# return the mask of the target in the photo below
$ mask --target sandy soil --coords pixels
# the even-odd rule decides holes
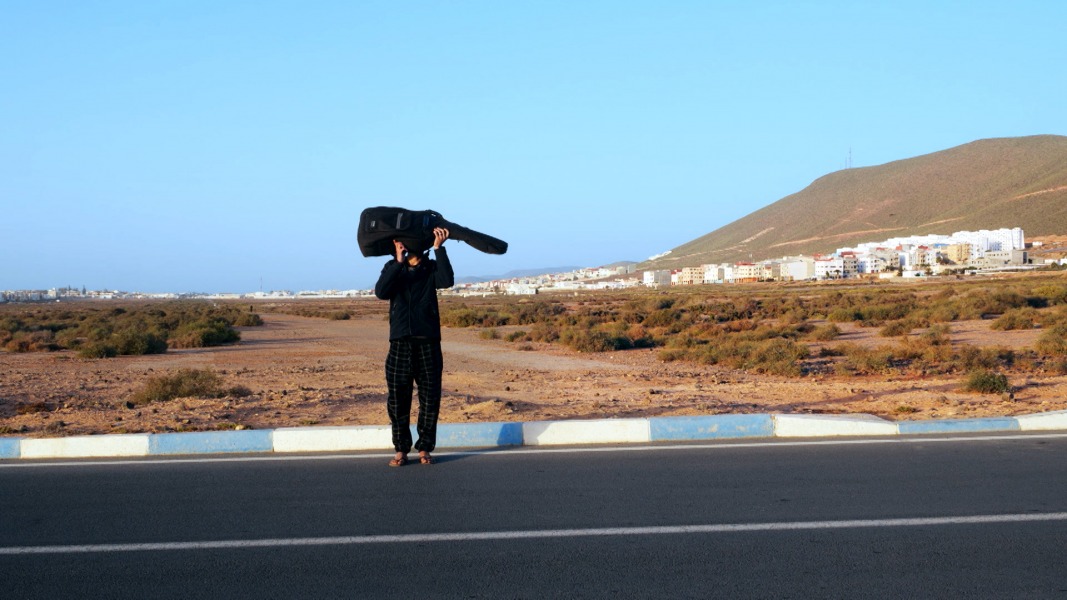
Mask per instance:
[[[242,329],[243,342],[231,347],[170,351],[163,355],[91,360],[79,359],[69,352],[18,354],[0,352],[0,433],[37,437],[104,433],[182,431],[239,428],[260,429],[312,425],[386,424],[383,364],[387,348],[387,323],[379,316],[340,321],[264,313],[265,326]],[[1067,376],[1012,376],[1013,396],[959,393],[961,377],[837,377],[780,378],[683,363],[662,363],[654,350],[638,350],[601,354],[579,354],[562,347],[481,339],[475,329],[445,329],[444,336],[445,371],[442,422],[455,423],[745,413],[869,413],[896,420],[1001,416],[1067,409]],[[182,368],[209,368],[221,374],[228,386],[245,386],[252,395],[214,399],[183,399],[140,406],[126,403],[147,377]],[[1021,348],[1033,345],[1038,331],[992,332],[985,321],[952,323],[953,342]],[[844,335],[831,344],[850,342],[874,345],[890,343],[872,330],[844,325]]]

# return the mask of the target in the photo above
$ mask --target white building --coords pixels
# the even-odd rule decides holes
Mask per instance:
[[[725,265],[719,264],[708,264],[703,265],[704,271],[704,279],[705,283],[724,283],[725,279]]]
[[[797,256],[795,257],[784,257],[779,261],[780,269],[780,278],[785,281],[800,281],[813,279],[815,277],[814,258],[807,256]]]
[[[506,286],[506,295],[536,295],[538,292],[538,286],[524,283],[511,283]]]
[[[817,256],[814,260],[814,266],[815,278],[819,280],[840,279],[844,277],[844,263],[840,256]]]
[[[650,287],[671,284],[671,272],[668,270],[653,270],[649,271],[645,271],[643,275],[643,284]]]
[[[876,247],[865,252],[861,251],[856,253],[857,261],[857,269],[858,273],[871,274],[881,273],[890,269],[896,269],[900,268],[902,263],[900,254],[897,250],[880,247]]]

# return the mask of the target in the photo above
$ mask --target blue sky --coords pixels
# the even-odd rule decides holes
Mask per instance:
[[[438,210],[448,219],[509,241],[509,254],[492,257],[455,242],[450,253],[458,275],[493,275],[516,269],[645,259],[718,228],[846,166],[869,166],[941,150],[981,138],[1067,133],[1067,46],[1063,34],[1067,2],[630,2],[626,1],[82,2],[2,0],[0,15],[0,289],[79,287],[150,291],[232,291],[371,288],[385,259],[363,259],[354,240],[358,215],[367,206],[389,205]]]

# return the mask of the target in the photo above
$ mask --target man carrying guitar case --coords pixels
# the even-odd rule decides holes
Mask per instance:
[[[410,411],[414,386],[418,387],[419,415],[416,427],[418,439],[414,444],[423,465],[432,465],[441,396],[443,364],[441,348],[440,319],[436,290],[453,287],[454,274],[443,242],[452,237],[463,240],[482,251],[497,254],[506,253],[507,243],[448,222],[432,211],[409,211],[397,208],[378,207],[365,210],[361,216],[357,239],[364,256],[390,255],[374,288],[377,298],[390,301],[390,347],[385,369],[388,388],[387,410],[391,425],[395,456],[388,464],[394,467],[403,466],[413,445],[410,430]],[[437,260],[429,259],[428,254],[432,246]]]
[[[415,211],[394,207],[374,207],[366,209],[361,213],[357,237],[358,244],[364,257],[390,256],[395,253],[393,241],[401,241],[410,252],[425,252],[434,244],[434,230],[439,228],[448,230],[450,239],[462,241],[485,253],[499,255],[506,253],[509,244],[501,240],[445,220],[439,213],[431,210]]]

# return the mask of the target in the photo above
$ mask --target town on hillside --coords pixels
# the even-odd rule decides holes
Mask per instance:
[[[686,285],[712,283],[743,283],[765,281],[791,281],[849,279],[863,276],[883,278],[902,277],[918,277],[970,270],[979,271],[1014,269],[1030,265],[1023,232],[1020,228],[994,230],[960,231],[947,236],[938,234],[892,238],[884,241],[862,243],[855,247],[840,248],[831,255],[795,256],[757,262],[742,262],[730,264],[711,264],[685,268],[677,271],[646,271],[643,278],[646,285]]]
[[[679,269],[636,271],[637,263],[627,262],[605,267],[589,267],[568,272],[459,284],[443,294],[466,296],[502,294],[513,295],[530,295],[545,291],[574,291],[688,285],[831,280],[859,278],[912,278],[963,272],[982,273],[1030,269],[1054,263],[1064,265],[1067,259],[1048,259],[1037,265],[1030,259],[1028,247],[1021,228],[961,231],[948,235],[926,235],[893,238],[879,242],[862,243],[855,247],[839,249],[832,254],[808,256],[802,255],[761,261],[698,265]],[[373,298],[373,290],[272,291],[268,292],[196,294],[152,294],[116,291],[88,291],[83,288],[64,287],[47,290],[0,291],[0,303],[88,299],[160,299],[199,298],[220,300],[360,298]]]
[[[637,278],[634,263],[608,268],[601,267],[574,272],[458,286],[457,293],[474,294],[485,293],[532,294],[544,290],[614,289],[638,286],[657,287],[665,286],[790,281],[809,281],[847,279],[863,277],[874,278],[920,277],[963,272],[989,272],[1037,268],[1030,260],[1022,228],[992,230],[961,231],[948,235],[930,235],[899,237],[877,242],[862,243],[855,247],[839,249],[832,254],[808,256],[802,255],[761,261],[701,265],[669,270],[646,270]]]

